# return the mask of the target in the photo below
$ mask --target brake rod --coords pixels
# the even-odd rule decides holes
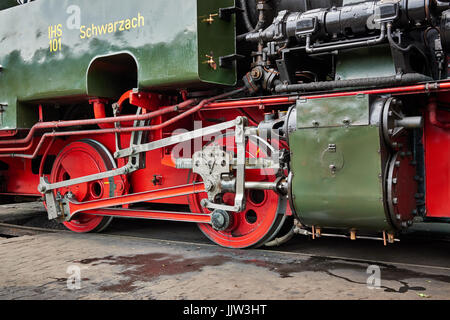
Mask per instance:
[[[144,192],[135,194],[131,194],[112,198],[94,200],[87,202],[78,202],[70,197],[65,197],[61,201],[63,211],[65,216],[69,218],[70,222],[77,213],[84,212],[82,213],[93,210],[138,203],[143,202],[147,202],[190,195],[205,192],[204,183],[195,183],[192,184]]]
[[[112,217],[127,218],[144,219],[155,220],[172,221],[183,222],[200,223],[211,224],[211,214],[205,214],[193,213],[181,212],[159,211],[146,210],[124,209],[117,209],[110,208],[106,209],[89,210],[83,214]]]

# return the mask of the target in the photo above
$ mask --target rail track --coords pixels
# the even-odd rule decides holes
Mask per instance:
[[[387,265],[434,270],[441,270],[450,271],[450,258],[448,254],[450,247],[450,241],[448,237],[441,234],[432,237],[428,235],[424,236],[419,232],[403,236],[400,242],[386,247],[379,241],[364,240],[352,241],[347,239],[323,238],[314,240],[303,236],[298,236],[289,243],[279,247],[255,249],[260,252],[271,252],[286,255],[286,257],[317,257],[355,262]],[[161,241],[168,243],[185,245],[197,248],[208,247],[217,247],[206,239],[196,227],[190,224],[161,222],[162,221],[145,221],[118,219],[101,236],[119,239],[138,239],[144,241]],[[72,233],[54,225],[41,227],[46,223],[44,214],[14,222],[0,222],[0,237],[7,238],[38,235],[48,233]]]

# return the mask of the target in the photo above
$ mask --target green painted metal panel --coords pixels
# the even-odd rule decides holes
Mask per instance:
[[[332,99],[322,99],[300,100],[297,101],[297,127],[300,128],[325,127],[333,127],[345,125],[369,125],[369,109],[367,106],[369,102],[369,95],[357,95],[359,96],[340,97]]]
[[[386,216],[384,204],[383,171],[384,166],[380,153],[381,147],[380,131],[378,126],[347,126],[298,129],[290,135],[289,141],[292,154],[291,167],[293,175],[292,186],[293,200],[296,212],[303,223],[310,226],[377,231],[392,230]],[[330,113],[340,116],[340,104],[336,103],[335,107],[336,111]],[[324,104],[331,103],[333,99],[320,99]],[[370,109],[367,102],[360,107]]]
[[[381,46],[353,49],[340,52],[337,59],[336,74],[336,79],[344,80],[377,77],[381,77],[392,76],[396,74],[396,70],[389,45],[381,45]]]
[[[18,5],[17,0],[1,0],[0,5],[0,10],[6,9],[11,7],[16,6]]]
[[[5,68],[0,75],[0,102],[8,104],[0,129],[27,128],[35,122],[36,110],[27,102],[56,101],[68,97],[84,99],[90,96],[96,96],[116,98],[117,92],[111,89],[116,83],[104,83],[104,77],[99,77],[100,85],[93,76],[88,84],[87,73],[91,64],[95,59],[125,54],[136,62],[138,80],[134,87],[157,91],[184,88],[203,88],[205,84],[234,85],[236,81],[236,69],[218,68],[214,70],[206,63],[206,53],[212,53],[218,65],[220,56],[235,54],[235,17],[228,22],[215,17],[212,25],[202,21],[211,14],[217,14],[219,8],[233,6],[234,0],[154,0],[150,1],[130,0],[125,2],[121,0],[40,0],[0,12],[0,64]],[[107,66],[105,70],[114,69]]]

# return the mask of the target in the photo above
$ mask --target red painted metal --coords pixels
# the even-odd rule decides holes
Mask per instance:
[[[431,124],[439,128],[444,129],[450,129],[450,122],[447,122],[445,123],[439,120],[438,119],[437,113],[438,105],[436,99],[433,98],[428,105],[429,119]]]
[[[444,121],[450,124],[450,112],[436,110],[436,101],[431,101],[429,110],[432,110],[426,116],[424,135],[425,156],[426,178],[426,199],[427,217],[434,218],[450,218],[450,131],[441,125]]]
[[[277,211],[279,200],[279,195],[272,191],[258,191],[246,190],[246,207],[244,211],[232,214],[233,221],[230,227],[226,230],[222,231],[218,231],[208,224],[200,224],[199,227],[206,236],[219,245],[230,248],[247,248],[253,246],[266,237],[268,233],[271,229],[277,216]],[[275,171],[266,169],[258,170],[246,170],[246,180],[251,181],[272,182],[275,178]],[[208,197],[205,192],[200,194],[194,194],[189,197],[189,202],[191,211],[196,212],[211,213],[208,209],[202,208],[200,201]],[[246,154],[248,158],[264,158],[268,155],[261,149],[251,140],[250,140],[247,146]],[[234,205],[234,194],[224,194],[223,199],[224,203],[228,205]],[[217,143],[224,145],[227,143],[227,136],[220,140],[216,140]],[[202,179],[198,176],[193,176],[194,181],[199,181]],[[232,151],[236,152],[235,147]]]
[[[285,97],[267,98],[258,98],[238,100],[215,102],[211,103],[206,106],[206,109],[226,109],[230,108],[234,109],[234,108],[257,107],[272,106],[290,104],[295,103],[299,96],[283,96]]]
[[[132,121],[145,121],[161,115],[176,112],[179,110],[184,109],[192,105],[196,100],[188,100],[178,105],[162,108],[159,110],[141,115],[132,115],[116,117],[98,119],[76,120],[52,122],[47,122],[39,123],[33,126],[26,137],[22,139],[8,140],[4,140],[0,141],[0,145],[17,145],[26,144],[30,142],[35,134],[38,130],[53,129],[81,126],[98,125],[110,123]],[[97,133],[101,134],[102,130],[96,130]],[[112,132],[104,130],[107,134]],[[1,148],[0,152],[2,152]]]
[[[187,117],[195,113],[204,108],[209,109],[220,108],[218,109],[228,108],[259,107],[294,103],[298,96],[286,96],[284,97],[249,99],[219,102],[212,102],[214,99],[206,99],[191,109],[159,125],[136,128],[130,128],[108,129],[94,131],[78,132],[78,134],[103,134],[118,133],[138,131],[144,131],[159,130],[171,125],[182,119]],[[138,116],[124,116],[113,118],[108,118],[80,120],[40,123],[33,127],[26,138],[22,139],[0,141],[0,145],[17,145],[30,143],[36,131],[44,129],[56,129],[66,127],[89,125],[101,125],[110,124],[115,122],[138,121],[144,121],[191,106],[195,100],[188,100],[175,106],[162,108],[162,109]],[[346,92],[338,92],[338,93],[304,96],[301,98],[310,99],[332,97],[348,96],[360,94],[378,94],[389,93],[393,94],[408,93],[431,92],[441,90],[450,90],[450,82],[441,82],[443,83],[428,84],[402,87]],[[139,98],[133,98],[136,93],[128,92],[121,98],[127,97],[132,101]],[[23,148],[18,151],[4,151],[0,147],[0,153],[11,152],[18,152],[23,151]],[[150,104],[148,101],[143,104]],[[64,133],[68,135],[71,133]]]
[[[16,136],[18,134],[18,130],[1,130],[0,133],[0,138],[8,138]]]
[[[0,157],[17,157],[29,159],[35,159],[46,138],[51,137],[56,137],[74,135],[91,135],[117,133],[127,133],[141,131],[148,131],[161,130],[200,111],[203,107],[212,101],[229,96],[229,92],[216,97],[202,100],[198,105],[160,124],[151,126],[105,129],[85,131],[55,132],[51,133],[47,133],[43,135],[40,142],[32,155],[18,154],[12,154],[0,155]],[[56,122],[40,123],[33,127],[26,138],[20,140],[16,140],[16,144],[27,143],[32,140],[35,131],[42,129],[59,128],[86,125],[101,125],[105,124],[129,121],[146,121],[170,113],[179,111],[192,105],[195,100],[189,100],[177,105],[168,107],[140,115],[98,119],[78,120]],[[7,152],[16,152],[23,151],[23,148],[0,149],[0,153],[5,152],[4,150],[8,150]],[[235,92],[243,91],[243,87],[234,91]],[[12,143],[13,139],[8,142]],[[150,106],[147,102],[146,106]],[[0,144],[5,141],[0,141]]]
[[[33,173],[32,168],[32,162],[24,159],[13,159],[2,159],[2,162],[5,162],[8,166],[8,170],[0,172],[2,182],[0,185],[2,194],[9,195],[38,196],[39,196],[37,188],[39,184],[39,179],[38,175]]]
[[[63,149],[56,159],[50,178],[50,182],[53,183],[81,177],[107,171],[113,169],[114,164],[102,146],[88,140],[71,143]],[[79,201],[88,201],[102,199],[119,196],[124,192],[124,185],[123,180],[119,177],[115,177],[113,180],[107,179],[90,182],[55,190],[55,195],[59,192],[62,196],[70,192]],[[79,233],[91,232],[102,226],[108,218],[86,214],[80,214],[74,219],[63,224],[70,230]]]
[[[0,140],[0,156],[10,167],[9,172],[2,173],[6,181],[6,192],[12,194],[28,194],[37,195],[38,175],[31,172],[31,162],[27,159],[34,159],[42,155],[44,160],[41,162],[39,175],[43,174],[43,166],[48,155],[55,155],[65,146],[84,136],[102,142],[110,151],[115,150],[115,143],[113,133],[120,133],[125,136],[122,140],[126,145],[129,133],[139,131],[158,131],[161,135],[170,135],[170,130],[180,127],[189,129],[192,114],[208,123],[210,118],[230,120],[240,115],[253,116],[255,120],[249,119],[253,125],[261,121],[263,113],[259,108],[275,106],[292,105],[300,96],[286,96],[214,102],[205,100],[192,107],[196,101],[192,99],[175,106],[159,107],[160,103],[159,96],[152,94],[140,94],[129,90],[120,100],[121,106],[128,99],[131,104],[144,108],[146,113],[140,116],[133,115],[114,118],[106,118],[102,111],[96,115],[96,119],[39,123],[30,130],[26,138],[5,140]],[[450,196],[449,189],[450,181],[448,176],[450,155],[448,150],[450,145],[448,131],[432,125],[445,126],[450,120],[445,112],[435,111],[427,114],[425,134],[427,173],[427,203],[428,215],[432,217],[450,217],[448,200]],[[164,164],[162,159],[170,156],[170,149],[147,153],[147,168],[129,175],[134,194],[130,198],[94,199],[84,200],[80,210],[90,210],[90,205],[120,205],[132,199],[137,202],[189,203],[185,193],[175,192],[166,194],[167,198],[154,196],[160,191],[161,186],[153,185],[151,181],[154,173],[163,177],[164,188],[182,186],[188,181],[189,170],[178,170]],[[347,96],[362,94],[415,94],[450,90],[450,80],[436,84],[407,86],[403,87],[320,94],[301,96],[305,99]],[[225,245],[246,246],[253,240],[264,235],[267,225],[262,223],[258,230],[252,230],[252,224],[246,223],[244,214],[237,214],[235,234],[231,232],[219,234],[210,233]],[[250,193],[246,195],[249,200],[248,210],[257,211],[257,216],[265,213],[268,222],[274,210],[276,193],[266,192],[265,199],[273,199],[258,207],[250,199]],[[100,126],[101,130],[90,130],[44,133],[41,137],[41,132],[76,126],[92,125],[96,124]],[[152,125],[139,128],[123,127],[137,120],[153,120]],[[0,138],[14,136],[17,132],[6,133],[0,131]],[[92,188],[86,186],[87,195],[96,198]],[[135,214],[143,216],[151,213],[134,210]],[[120,122],[122,127],[117,129],[113,127],[113,122]],[[187,108],[191,108],[178,116],[176,112]],[[11,155],[19,152],[31,152],[26,155]],[[12,156],[20,156],[25,159],[7,159]],[[252,176],[248,180],[258,181],[258,176]],[[201,207],[192,212],[206,212]],[[202,115],[202,111],[208,111],[208,117]],[[224,200],[232,202],[228,194]],[[246,238],[242,237],[244,233],[251,234]],[[175,116],[164,121],[163,117]],[[57,139],[65,136],[67,140]],[[198,207],[200,201],[194,201]],[[169,218],[168,214],[161,218]],[[208,234],[207,226],[203,226]]]
[[[169,198],[185,196],[198,193],[205,192],[203,183],[197,183],[195,184],[191,184],[158,190],[148,191],[140,193],[130,194],[118,197],[101,199],[85,202],[70,202],[68,206],[72,217],[78,213],[93,210],[129,204],[159,200],[169,199]]]
[[[43,177],[43,175],[45,163],[47,159],[49,153],[55,141],[55,138],[52,138],[52,139],[48,145],[44,153],[40,164],[39,173],[39,177]]]
[[[39,105],[39,122],[43,122],[43,109],[42,105]]]
[[[143,210],[121,209],[100,209],[96,210],[91,210],[86,212],[86,214],[92,215],[113,217],[128,218],[134,218],[145,219],[158,220],[171,221],[186,222],[207,224],[211,224],[211,216],[207,214],[201,214],[189,213],[177,212],[153,211]]]
[[[99,119],[106,118],[106,105],[108,101],[104,99],[94,99],[89,101],[93,106],[94,114],[95,119]],[[110,123],[107,123],[103,124],[99,124],[98,126],[102,129],[107,129],[114,128],[114,125]]]
[[[211,103],[206,106],[207,109],[223,109],[234,108],[257,107],[271,106],[291,104],[295,103],[298,98],[307,99],[330,98],[335,97],[352,96],[362,94],[404,94],[423,93],[436,92],[444,90],[450,90],[450,81],[445,81],[446,82],[398,87],[377,89],[354,91],[330,93],[318,94],[309,94],[290,96],[285,96],[269,98],[258,98],[238,100],[228,101],[220,101]]]
[[[113,118],[94,119],[57,122],[39,123],[32,128],[26,138],[18,140],[14,143],[9,140],[7,144],[21,144],[29,143],[28,147],[0,148],[0,153],[9,153],[11,154],[0,154],[0,157],[19,157],[29,159],[33,159],[36,157],[47,138],[52,137],[75,136],[118,133],[128,133],[140,131],[148,131],[161,129],[171,124],[172,123],[163,124],[154,126],[138,127],[119,128],[92,130],[57,132],[47,133],[42,136],[37,147],[32,155],[16,154],[11,153],[21,152],[32,150],[33,142],[33,137],[36,131],[43,129],[70,127],[79,125],[106,124],[115,122],[136,121],[145,121],[161,115],[177,111],[180,109],[186,108],[192,104],[193,100],[187,101],[175,106],[165,108],[138,116],[124,116]],[[175,118],[178,120],[192,114],[191,110],[190,110]],[[0,141],[0,146],[4,141]]]

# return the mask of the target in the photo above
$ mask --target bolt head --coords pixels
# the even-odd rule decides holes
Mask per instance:
[[[201,206],[204,208],[206,208],[209,202],[207,199],[203,199],[201,202]]]
[[[215,187],[213,182],[209,181],[208,180],[205,184],[205,188],[208,192],[214,190]]]
[[[232,218],[228,212],[221,210],[215,210],[212,214],[211,219],[212,225],[215,230],[219,231],[223,231],[227,229],[231,225],[232,219]]]
[[[45,193],[46,191],[46,187],[44,185],[40,184],[38,187],[38,191],[41,193]]]

